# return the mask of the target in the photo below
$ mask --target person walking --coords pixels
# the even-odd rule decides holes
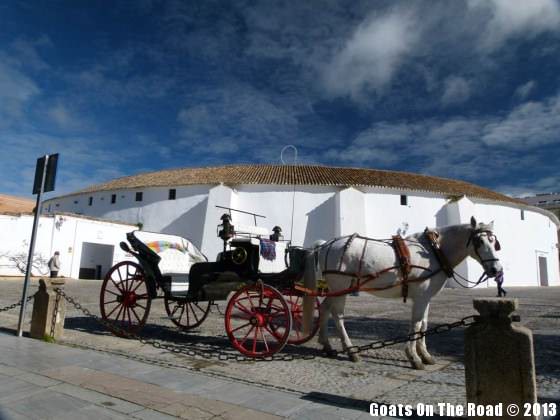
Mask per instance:
[[[496,275],[495,280],[496,281],[498,294],[497,297],[505,297],[507,293],[505,289],[504,290],[502,286],[504,279],[503,270],[502,270]]]
[[[54,255],[52,256],[48,262],[48,267],[50,271],[50,277],[53,278],[57,278],[60,267],[59,251],[55,251]]]

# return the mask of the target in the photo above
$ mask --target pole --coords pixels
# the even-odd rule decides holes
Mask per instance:
[[[49,156],[46,154],[41,181],[41,186],[37,194],[36,206],[29,251],[22,296],[18,325],[17,336],[21,338],[22,334],[23,324],[25,315],[28,286],[31,274],[34,252],[36,235],[41,212],[41,208],[40,204],[41,194],[44,188],[45,178]]]

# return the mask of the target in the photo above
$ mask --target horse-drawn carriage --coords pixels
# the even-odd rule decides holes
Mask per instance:
[[[264,229],[253,226],[232,225],[231,213],[223,215],[217,232],[224,245],[215,262],[211,262],[189,241],[181,237],[137,231],[126,234],[130,246],[122,241],[121,248],[139,261],[124,261],[111,268],[103,283],[100,300],[102,316],[115,334],[126,335],[137,331],[146,323],[152,299],[163,298],[167,314],[173,323],[183,330],[189,330],[199,326],[207,316],[214,301],[229,298],[225,313],[225,329],[233,347],[249,357],[267,357],[281,350],[287,343],[298,344],[306,342],[319,330],[319,340],[328,354],[332,351],[327,334],[328,317],[333,316],[343,346],[352,360],[358,360],[343,323],[345,299],[351,291],[362,290],[382,297],[412,299],[411,333],[420,334],[427,329],[429,302],[444,286],[448,278],[456,278],[454,268],[470,255],[484,268],[484,274],[476,283],[465,279],[473,287],[479,285],[484,278],[494,277],[503,270],[496,253],[501,248],[493,232],[493,224],[477,223],[473,216],[470,224],[453,225],[434,230],[428,229],[402,238],[398,235],[388,239],[372,239],[355,234],[331,240],[311,250],[305,250],[280,240],[279,228],[271,235]],[[422,368],[424,363],[434,363],[422,337],[407,343],[406,354],[415,368]],[[318,280],[324,280],[326,287],[318,287]],[[325,296],[321,306],[316,296]]]
[[[315,317],[312,328],[304,332],[302,314],[303,294],[294,287],[302,276],[305,251],[280,239],[281,228],[275,227],[273,235],[262,227],[233,225],[231,212],[222,216],[222,222],[218,227],[218,235],[223,241],[223,251],[219,253],[215,262],[211,262],[187,239],[177,236],[141,231],[134,231],[127,234],[128,244],[121,241],[121,248],[138,261],[122,261],[109,269],[102,286],[100,300],[101,315],[116,335],[125,335],[138,332],[147,321],[152,300],[163,299],[168,318],[179,328],[186,331],[200,326],[206,318],[214,301],[225,300],[233,292],[227,303],[225,314],[225,329],[233,347],[248,356],[267,357],[279,351],[287,344],[301,344],[310,339],[318,329],[319,300],[315,300]]]

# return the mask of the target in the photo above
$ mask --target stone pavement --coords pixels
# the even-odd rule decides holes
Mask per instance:
[[[329,404],[312,401],[294,393],[263,389],[181,369],[165,368],[89,350],[83,350],[0,333],[0,420],[39,419],[166,419],[170,418],[268,420],[284,418],[311,419],[370,419],[367,403],[362,402],[353,409],[340,407],[336,399]]]
[[[58,342],[64,346],[33,342],[48,349],[55,348],[57,354],[68,350],[87,349],[89,360],[105,357],[98,367],[85,363],[80,366],[167,388],[172,388],[192,394],[191,390],[197,391],[199,396],[262,411],[269,414],[302,418],[366,418],[369,402],[388,404],[436,404],[440,402],[466,404],[463,359],[463,329],[458,329],[428,338],[428,347],[439,363],[423,371],[411,370],[400,345],[363,353],[361,363],[351,363],[346,357],[330,358],[318,357],[312,360],[261,362],[236,362],[185,356],[130,340],[115,337],[97,322],[71,306],[67,306],[64,338]],[[520,302],[521,325],[530,328],[534,334],[538,395],[541,402],[560,402],[560,287],[543,288],[507,288],[509,297],[517,297]],[[388,339],[408,331],[411,304],[371,297],[363,293],[358,297],[349,297],[346,312],[346,327],[355,344],[362,344],[381,339]],[[224,334],[223,310],[226,302],[219,302],[220,310],[215,307],[201,327],[188,333],[177,331],[167,318],[161,300],[155,300],[152,305],[148,323],[141,332],[143,337],[157,340],[185,350],[194,349],[211,353],[218,350],[237,355]],[[472,306],[472,298],[495,296],[495,288],[469,290],[445,289],[432,302],[430,314],[430,326],[454,321],[475,312]],[[94,314],[99,313],[99,290],[102,282],[87,280],[69,280],[64,290]],[[21,280],[0,279],[0,307],[9,305],[21,297]],[[0,313],[0,332],[14,333],[17,324],[18,310]],[[286,346],[282,354],[302,355],[320,354],[315,339],[302,346]],[[187,385],[200,378],[206,383],[219,383],[216,394],[198,386]],[[117,398],[145,407],[141,401],[127,400],[123,395]],[[27,330],[31,316],[32,305],[28,305]],[[158,411],[156,400],[146,407]],[[89,392],[99,392],[98,385],[88,387]],[[244,401],[258,402],[262,406],[246,405]],[[0,347],[0,364],[3,363],[4,353]],[[37,289],[34,279],[30,293]],[[305,402],[302,412],[296,407]],[[96,408],[112,410],[108,405]],[[283,412],[284,403],[291,409]],[[116,391],[112,389],[107,392],[114,396]],[[338,339],[332,342],[339,347]],[[92,381],[99,381],[94,374]]]

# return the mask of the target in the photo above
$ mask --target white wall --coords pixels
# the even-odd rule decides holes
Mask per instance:
[[[421,232],[427,227],[434,227],[446,225],[446,219],[442,216],[441,211],[447,200],[434,194],[423,194],[418,192],[368,188],[364,188],[366,210],[365,214],[366,222],[366,235],[375,238],[389,238],[397,233],[399,229],[403,229],[408,225],[407,234]],[[407,195],[407,205],[401,205],[400,195]]]
[[[168,200],[170,187],[158,187],[109,191],[81,194],[47,200],[43,204],[43,210],[47,215],[50,206],[50,213],[63,212],[82,214],[111,221],[118,221],[133,224],[143,223],[142,230],[174,234],[189,238],[199,248],[201,244],[203,233],[201,222],[206,210],[206,202],[210,186],[191,186],[187,187],[176,187],[176,200]],[[143,193],[142,201],[135,201],[137,191]],[[116,202],[112,205],[111,200],[112,194],[116,194]],[[92,205],[88,205],[90,196],[93,200]]]
[[[222,249],[222,242],[217,236],[216,226],[220,223],[220,216],[227,211],[214,207],[218,205],[265,215],[266,219],[257,218],[257,224],[270,230],[276,225],[282,226],[284,239],[290,239],[290,228],[294,211],[292,240],[295,245],[310,246],[314,241],[357,232],[373,238],[389,238],[398,232],[409,234],[422,231],[427,227],[439,227],[451,224],[468,223],[472,215],[485,222],[495,220],[495,227],[503,249],[501,253],[505,268],[506,285],[538,285],[537,251],[547,255],[549,283],[560,285],[557,242],[557,227],[547,215],[525,209],[526,220],[520,221],[520,210],[506,203],[490,204],[482,200],[472,200],[465,198],[451,202],[441,194],[375,187],[344,188],[323,186],[294,186],[256,185],[177,186],[177,200],[168,200],[168,187],[138,189],[144,194],[142,203],[134,201],[136,190],[94,193],[49,200],[52,211],[81,211],[89,215],[132,223],[143,222],[144,230],[174,234],[188,238],[212,260]],[[476,281],[482,270],[476,261],[469,259],[457,268],[458,273]],[[93,234],[89,227],[82,234],[78,230],[74,255],[71,259],[72,273],[77,273],[79,262],[79,244]],[[233,212],[233,223],[249,225],[254,224],[253,217]],[[400,205],[400,194],[407,195],[408,205]],[[117,203],[110,205],[111,193],[117,193]],[[86,206],[89,195],[94,197],[93,206]],[[124,237],[105,239],[116,244]],[[47,222],[42,229],[54,229]],[[47,257],[53,249],[48,247]],[[120,249],[116,248],[116,258]],[[491,281],[488,286],[495,287]]]
[[[86,219],[65,215],[56,215],[54,216],[41,216],[39,224],[35,249],[35,259],[44,262],[41,267],[32,271],[32,275],[48,275],[48,269],[46,263],[56,250],[60,252],[61,269],[59,273],[62,276],[78,278],[83,242],[111,245],[115,246],[112,264],[127,258],[118,245],[120,241],[126,240],[126,233],[134,230],[135,226]],[[33,221],[33,217],[28,215],[14,216],[0,215],[0,256],[0,275],[7,276],[22,276],[23,274],[16,266],[13,259],[22,255],[25,262],[28,251]]]
[[[489,222],[494,220],[494,230],[503,248],[499,253],[500,259],[504,267],[504,287],[510,286],[540,286],[537,262],[537,252],[544,253],[547,258],[549,285],[560,285],[560,276],[558,260],[558,241],[557,228],[550,218],[535,211],[524,210],[524,220],[521,220],[521,213],[520,209],[504,205],[475,203],[475,216],[478,221]]]

